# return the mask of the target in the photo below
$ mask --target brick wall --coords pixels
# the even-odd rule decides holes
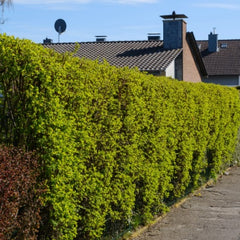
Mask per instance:
[[[182,30],[183,38],[183,81],[190,82],[201,82],[201,76],[197,67],[194,59],[191,52],[191,49],[190,49],[186,39],[186,22],[184,21],[182,21],[183,27],[182,26],[183,32]]]

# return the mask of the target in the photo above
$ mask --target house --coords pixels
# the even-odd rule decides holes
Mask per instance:
[[[83,57],[95,60],[98,59],[101,61],[105,59],[112,65],[120,67],[127,66],[131,68],[136,67],[140,70],[151,74],[170,77],[189,82],[201,82],[203,78],[207,76],[207,72],[204,64],[196,41],[192,32],[187,32],[187,25],[184,20],[186,16],[182,14],[177,14],[174,12],[170,15],[162,15],[163,21],[163,40],[160,40],[160,36],[157,34],[149,34],[148,39],[141,41],[107,41],[105,36],[97,36],[96,42],[79,42],[80,47],[75,55],[79,57]],[[45,41],[44,46],[55,50],[61,53],[75,51],[76,43],[51,43],[51,41]]]
[[[203,78],[203,82],[219,84],[229,86],[235,87],[236,86],[240,86],[240,40],[218,40],[218,35],[214,33],[209,33],[208,40],[204,41],[197,41],[198,46],[205,66],[208,74],[208,78]]]

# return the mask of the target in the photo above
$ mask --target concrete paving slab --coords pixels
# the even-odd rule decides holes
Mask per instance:
[[[132,238],[132,240],[240,240],[240,167],[232,167],[225,175],[221,176],[215,184],[211,185],[207,185],[185,201],[176,208],[174,208],[159,221],[147,229],[141,234],[136,237]]]

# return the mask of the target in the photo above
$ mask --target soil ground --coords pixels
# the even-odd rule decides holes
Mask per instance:
[[[170,212],[154,224],[146,229],[141,234],[135,233],[135,237],[129,238],[132,240],[240,240],[240,167],[233,167],[223,174],[215,184],[208,184],[181,203],[178,207],[172,208]]]

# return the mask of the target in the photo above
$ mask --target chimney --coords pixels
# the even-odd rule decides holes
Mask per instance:
[[[94,36],[96,37],[96,42],[105,42],[107,37],[108,36],[103,35]]]
[[[215,32],[213,33],[211,32],[208,36],[208,51],[212,53],[215,52],[217,52],[219,50],[218,47],[218,34],[215,34]]]
[[[47,38],[43,40],[43,44],[52,44],[52,41],[54,40]]]
[[[160,40],[160,33],[148,33],[148,41],[156,41]]]
[[[182,19],[187,18],[187,16],[183,14],[176,14],[174,10],[172,13],[172,15],[164,15],[160,16],[164,19],[163,22],[163,34],[164,48],[169,50],[174,49],[182,48],[183,46],[183,42],[186,35],[186,22]]]

